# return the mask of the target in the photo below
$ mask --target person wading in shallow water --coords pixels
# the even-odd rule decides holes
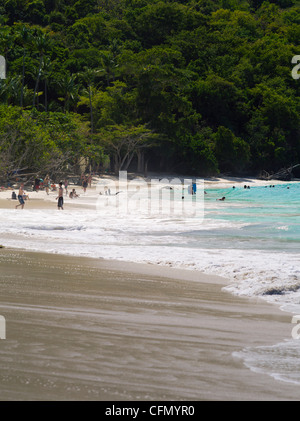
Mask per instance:
[[[62,182],[59,183],[58,197],[55,199],[58,199],[58,210],[63,210],[63,205],[64,201],[63,198],[63,191]]]

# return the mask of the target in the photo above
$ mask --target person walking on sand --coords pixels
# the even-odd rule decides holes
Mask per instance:
[[[18,196],[19,204],[15,206],[16,210],[20,205],[23,210],[25,204],[24,199],[24,193],[25,195],[24,188],[24,184],[21,184],[19,189]]]
[[[64,201],[63,196],[63,191],[62,182],[59,183],[58,197],[57,196],[56,200],[58,199],[58,210],[63,210],[63,205]]]

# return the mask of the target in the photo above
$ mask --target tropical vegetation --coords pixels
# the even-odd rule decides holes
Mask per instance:
[[[110,171],[129,170],[142,172],[146,170],[176,172],[201,176],[222,173],[239,174],[253,174],[265,170],[270,172],[300,162],[300,80],[292,77],[292,58],[300,52],[300,2],[295,0],[264,1],[258,0],[191,0],[185,1],[135,0],[5,0],[0,4],[0,53],[6,61],[6,79],[0,80],[0,179],[17,168],[38,172],[78,171],[78,163],[84,158],[89,171]]]

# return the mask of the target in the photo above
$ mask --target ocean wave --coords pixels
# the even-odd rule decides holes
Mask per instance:
[[[16,217],[16,212],[12,210],[0,210],[1,225],[1,243],[8,246],[42,250],[54,253],[61,253],[79,256],[86,255],[97,258],[114,259],[163,265],[200,271],[221,276],[228,279],[227,291],[237,295],[252,296],[260,296],[267,300],[283,304],[298,301],[300,234],[300,221],[294,206],[292,210],[287,202],[284,208],[276,202],[287,194],[283,188],[277,189],[251,188],[249,193],[237,188],[233,193],[227,189],[229,201],[220,204],[215,198],[223,194],[221,190],[209,191],[204,219],[174,215],[152,215],[128,214],[121,218],[113,214],[103,215],[92,209],[66,210],[62,213],[45,210],[30,211],[25,210]],[[251,198],[250,206],[243,200]],[[251,212],[245,212],[246,207],[252,208]]]
[[[86,229],[86,227],[81,225],[79,226],[75,226],[51,225],[26,225],[21,228],[24,230],[28,230],[28,231],[32,230],[37,231],[81,231]]]
[[[295,384],[296,385],[300,385],[300,361],[299,340],[293,339],[270,346],[250,347],[238,352],[233,352],[233,357],[241,359],[248,368],[255,372],[265,374],[270,376],[277,380]]]

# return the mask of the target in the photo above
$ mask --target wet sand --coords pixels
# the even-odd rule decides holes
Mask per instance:
[[[51,204],[51,203],[44,200],[44,198],[33,198],[25,201],[24,209],[50,209],[55,207]],[[4,199],[0,198],[0,209],[10,209],[14,210],[15,206],[19,204],[19,201],[6,198]],[[18,209],[18,210],[22,210],[20,205]]]
[[[130,264],[6,249],[0,249],[0,314],[6,318],[6,340],[0,340],[0,400],[34,400],[162,401],[241,400],[299,400],[299,389],[293,385],[275,380],[269,376],[250,371],[240,360],[233,357],[232,353],[248,346],[270,345],[291,337],[291,316],[262,301],[237,298],[222,290],[224,279],[203,275],[195,272],[148,265]]]

